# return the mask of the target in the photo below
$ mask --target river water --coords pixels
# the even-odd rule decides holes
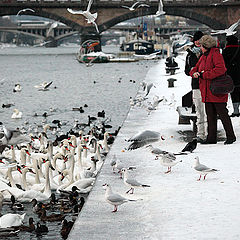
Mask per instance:
[[[0,122],[10,128],[22,127],[27,130],[29,127],[34,130],[34,126],[41,125],[43,120],[52,125],[52,121],[56,119],[60,120],[66,124],[61,130],[65,132],[71,129],[76,118],[80,122],[87,122],[87,115],[97,116],[97,112],[104,110],[107,117],[112,120],[108,123],[114,127],[109,131],[115,131],[123,122],[129,110],[129,98],[135,96],[139,88],[139,83],[143,81],[149,69],[156,62],[150,61],[144,61],[124,63],[111,63],[95,64],[90,67],[79,63],[76,59],[76,54],[78,50],[78,46],[62,46],[55,48],[47,48],[41,47],[37,48],[25,47],[1,47],[0,52]],[[60,232],[61,222],[47,223],[49,230],[49,234],[38,236],[32,233],[22,232],[16,236],[8,239],[54,239],[57,237],[61,238]],[[53,82],[48,91],[38,91],[34,86],[40,84],[45,81]],[[34,216],[35,223],[38,219],[37,216],[32,214],[30,204],[25,204],[25,211],[27,214],[24,221],[27,226],[29,216]],[[104,53],[118,53],[119,46],[107,46],[102,48]],[[14,107],[23,113],[22,119],[11,119]],[[22,91],[14,94],[13,90],[16,83],[20,83],[22,87]],[[72,111],[72,107],[82,107],[84,108],[84,113]],[[15,106],[8,108],[2,108],[2,104],[8,104],[12,102]],[[8,206],[3,206],[2,214],[9,212]],[[41,116],[45,111],[49,116],[45,118]],[[57,110],[51,113],[50,108]],[[89,107],[83,107],[85,103]],[[41,117],[33,117],[37,115]]]

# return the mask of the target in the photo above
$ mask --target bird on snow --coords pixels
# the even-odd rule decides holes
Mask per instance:
[[[197,139],[193,139],[191,142],[187,143],[187,144],[183,149],[181,152],[185,152],[188,151],[192,153],[196,148],[197,146]]]
[[[194,168],[200,175],[198,181],[200,181],[202,175],[204,175],[204,180],[205,180],[208,173],[219,171],[219,170],[211,168],[208,167],[202,164],[200,164],[198,155],[196,158],[195,156],[195,161],[196,159],[195,163]]]
[[[128,199],[116,193],[113,193],[113,192],[110,185],[108,184],[104,184],[103,187],[106,190],[105,194],[105,198],[107,202],[113,205],[114,205],[114,210],[111,212],[117,212],[117,207],[122,204],[126,202],[132,201],[136,201],[138,200],[134,200]]]

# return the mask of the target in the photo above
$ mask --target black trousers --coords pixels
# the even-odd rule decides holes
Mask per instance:
[[[233,92],[231,93],[230,93],[232,101],[232,103],[239,103],[240,101],[240,86],[236,87],[235,87]]]
[[[206,102],[205,105],[206,112],[208,125],[208,133],[207,140],[210,141],[217,141],[217,117],[219,116],[220,119],[223,125],[226,135],[227,139],[235,139],[236,137],[234,133],[234,132],[231,120],[228,114],[228,111],[226,107],[227,105],[227,103],[222,103]]]

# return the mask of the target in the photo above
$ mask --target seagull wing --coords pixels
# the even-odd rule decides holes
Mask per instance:
[[[93,0],[89,0],[88,4],[87,9],[86,11],[90,12],[90,9],[93,2]]]
[[[215,32],[211,33],[211,35],[224,34],[227,32],[224,30],[218,30]]]
[[[236,23],[233,24],[227,29],[231,31],[235,30],[240,23],[240,18]]]
[[[130,7],[123,5],[121,7],[129,9]]]
[[[26,9],[23,10],[25,11],[29,11],[34,12],[36,11],[30,8],[26,8]]]
[[[145,4],[141,4],[136,8],[145,7],[151,7],[149,5]]]
[[[83,11],[81,11],[83,10],[75,11],[69,8],[66,8],[68,9],[66,10],[72,14],[83,14]]]
[[[134,8],[139,2],[138,1],[134,3],[131,7],[132,8]]]
[[[126,179],[125,182],[130,185],[134,187],[134,186],[137,187],[143,185],[136,180],[134,179]]]
[[[99,30],[97,24],[94,22],[92,22],[95,26],[97,33],[99,33]]]
[[[44,89],[46,89],[54,82],[52,81],[50,82],[44,86]]]
[[[128,141],[139,141],[152,140],[156,141],[159,140],[160,136],[160,134],[158,132],[147,130],[144,131],[139,133],[130,138]]]

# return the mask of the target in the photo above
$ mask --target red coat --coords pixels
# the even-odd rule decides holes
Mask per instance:
[[[195,67],[192,68],[190,72],[190,77],[191,75],[192,77],[195,72],[200,72],[204,71],[202,75],[202,78],[199,78],[199,86],[201,93],[203,103],[204,102],[227,102],[228,98],[228,94],[214,95],[211,93],[210,88],[210,84],[211,80],[219,76],[224,74],[227,70],[225,66],[224,60],[223,57],[218,48],[211,48],[209,54],[207,55],[203,54],[200,58],[198,62]]]

